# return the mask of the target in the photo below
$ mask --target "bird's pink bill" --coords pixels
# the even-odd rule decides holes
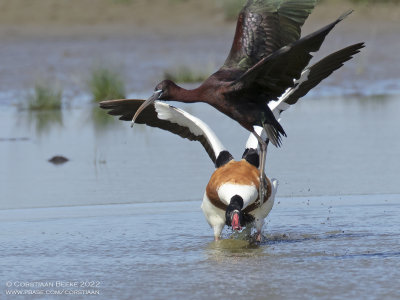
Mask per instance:
[[[239,214],[238,213],[234,213],[232,217],[232,229],[236,231],[240,231],[242,229],[239,218]]]

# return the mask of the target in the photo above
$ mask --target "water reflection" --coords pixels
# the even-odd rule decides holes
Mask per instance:
[[[219,262],[228,259],[236,258],[253,257],[257,256],[264,255],[264,250],[260,243],[255,242],[255,239],[251,236],[247,234],[242,233],[234,234],[229,238],[224,239],[217,241],[212,242],[208,244],[206,248],[206,253],[210,260],[211,259]]]
[[[325,244],[335,240],[335,243],[344,243],[367,238],[372,235],[368,233],[346,233],[338,230],[331,232],[307,234],[309,233],[271,233],[264,236],[262,243],[257,243],[252,236],[245,236],[240,233],[231,235],[231,237],[215,242],[209,243],[206,248],[206,256],[213,261],[222,262],[245,258],[265,257],[270,256],[277,258],[280,257],[308,259],[313,259],[317,258],[327,259],[341,257],[365,255],[364,250],[360,253],[355,253],[356,250],[349,247],[326,250],[324,247]],[[310,242],[314,245],[314,250],[303,251]],[[322,245],[321,249],[318,245]]]
[[[91,108],[91,120],[93,123],[95,129],[101,132],[103,130],[111,126],[114,126],[117,122],[115,121],[117,121],[121,122],[116,117],[109,115],[106,111],[102,109],[97,105],[93,105]]]
[[[35,128],[36,134],[39,136],[49,133],[49,131],[55,127],[62,127],[63,123],[62,110],[44,110],[42,111],[28,111],[26,121],[27,125],[31,128]]]
[[[327,240],[342,239],[342,240],[358,238],[366,238],[371,236],[371,233],[366,232],[360,233],[351,233],[345,232],[341,230],[335,230],[330,232],[320,233],[270,233],[264,236],[264,240],[263,240],[262,244],[269,245],[279,244],[286,243],[301,243],[311,241],[318,241]]]
[[[121,121],[118,116],[109,115],[107,110],[101,109],[98,104],[93,104],[90,109],[90,117],[88,118],[91,122],[93,126],[95,134],[98,136],[106,134],[109,129],[113,129],[117,127],[125,127],[125,128],[129,127],[129,122],[125,121]],[[146,130],[148,130],[148,126],[141,124],[137,124],[134,126],[134,130],[139,133],[145,134]]]
[[[362,95],[358,95],[351,97],[352,100],[356,100],[360,107],[367,106],[373,106],[375,107],[388,105],[391,100],[393,100],[394,97],[390,95],[381,94],[377,94],[375,95],[368,96]]]
[[[4,185],[9,187],[9,199],[19,199],[18,205],[30,207],[31,203],[17,186],[21,181],[22,173],[28,186],[34,177],[42,181],[30,184],[34,188],[33,197],[40,203],[69,204],[74,196],[69,185],[70,181],[55,177],[51,168],[37,177],[37,169],[53,155],[64,155],[75,162],[68,165],[71,179],[75,179],[77,173],[81,176],[74,189],[82,196],[75,201],[80,204],[95,203],[176,201],[192,195],[203,195],[205,182],[209,179],[212,166],[199,144],[189,142],[164,131],[138,124],[131,129],[128,122],[122,122],[94,104],[88,103],[57,111],[18,111],[13,107],[6,107],[2,110],[3,132],[1,139],[28,137],[31,141],[21,148],[11,143],[2,143],[2,154],[6,161],[20,161],[20,168],[13,166],[15,173],[8,172],[4,179]],[[345,194],[398,193],[399,147],[398,115],[400,100],[383,98],[385,104],[376,109],[372,105],[362,106],[357,98],[333,99],[308,99],[287,112],[285,125],[292,135],[286,139],[284,149],[271,149],[268,162],[268,172],[280,180],[279,196],[284,197]],[[213,107],[192,105],[193,114],[203,119],[214,129],[228,147],[238,155],[242,154],[243,146],[248,134],[227,118],[223,118]],[[41,192],[48,182],[47,177],[57,182],[57,189],[65,195],[54,203],[52,197],[43,197]],[[334,220],[327,204],[324,208],[327,215],[315,215],[316,222],[325,222],[328,227]],[[275,244],[297,244],[291,241],[296,237],[290,236],[288,243],[283,239]],[[43,136],[37,144],[35,131]],[[130,196],[128,186],[133,186],[134,194]],[[114,186],[106,191],[112,177]],[[368,103],[381,102],[367,99]],[[381,146],[390,143],[390,147]],[[301,173],[306,167],[307,173]],[[23,168],[30,164],[30,169]],[[40,158],[37,162],[32,158]],[[306,209],[314,209],[307,205]],[[315,138],[317,132],[320,138]]]

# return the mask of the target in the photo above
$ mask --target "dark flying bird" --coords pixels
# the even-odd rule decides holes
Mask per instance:
[[[311,34],[300,38],[302,26],[316,4],[316,0],[283,0],[279,1],[263,0],[249,0],[239,14],[234,40],[229,54],[223,66],[202,83],[199,87],[192,90],[188,90],[180,87],[170,80],[164,80],[157,85],[153,94],[137,111],[132,120],[132,125],[145,107],[156,100],[175,101],[188,103],[199,102],[206,102],[236,121],[256,136],[261,148],[261,157],[260,170],[264,170],[267,142],[271,141],[276,147],[281,145],[281,135],[287,136],[285,131],[276,119],[267,104],[272,100],[276,100],[285,93],[288,89],[293,87],[312,58],[310,53],[318,51],[326,36],[336,24],[343,20],[351,11],[346,12],[336,20]],[[263,139],[255,132],[254,125],[263,127],[267,135],[268,140]]]
[[[277,181],[266,178],[260,181],[258,140],[251,132],[241,161],[235,161],[232,156],[222,144],[215,134],[204,122],[184,111],[159,101],[155,101],[146,106],[136,120],[137,123],[166,130],[193,141],[200,141],[216,168],[209,181],[203,198],[202,209],[208,222],[213,229],[215,241],[219,239],[222,229],[226,224],[236,230],[253,223],[257,230],[256,240],[261,240],[261,230],[265,219],[272,208],[277,188]],[[352,58],[363,45],[356,44],[333,53],[312,66],[304,70],[292,88],[288,89],[285,94],[276,101],[271,101],[268,105],[275,118],[279,120],[281,112],[294,104],[311,89],[334,71],[342,66],[344,62]],[[100,103],[100,107],[109,110],[108,114],[120,116],[120,120],[129,121],[145,102],[144,100],[123,99],[104,101]],[[260,182],[264,182],[263,189],[267,192],[260,197],[258,192],[260,188]],[[256,134],[262,137],[263,127],[255,126]]]

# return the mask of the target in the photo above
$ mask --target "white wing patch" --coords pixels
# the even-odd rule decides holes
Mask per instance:
[[[273,113],[277,121],[280,122],[280,116],[281,112],[286,110],[291,106],[285,102],[302,84],[302,83],[307,81],[310,72],[310,68],[308,68],[303,71],[299,79],[294,81],[295,86],[293,88],[289,88],[276,100],[271,100],[268,104],[268,106]],[[258,149],[258,142],[256,138],[253,134],[250,134],[246,144],[246,149]],[[258,126],[254,126],[254,130],[260,135],[265,133],[262,127]],[[262,135],[263,140],[267,139]]]
[[[180,109],[159,101],[155,101],[154,106],[157,113],[158,118],[162,120],[166,120],[184,127],[189,128],[190,132],[197,136],[203,136],[206,138],[213,149],[216,159],[220,152],[226,150],[225,148],[212,130],[208,125],[199,119],[188,113]]]
[[[246,143],[246,149],[258,149],[259,144],[257,139],[251,132],[249,136],[249,137]],[[258,126],[254,126],[253,129],[254,127],[255,132],[259,135],[265,140],[266,137],[265,137],[262,135],[266,133],[265,132],[262,127]]]
[[[277,121],[280,122],[280,116],[281,112],[286,110],[291,106],[285,102],[302,84],[307,81],[310,72],[310,68],[308,68],[302,72],[299,79],[294,81],[295,86],[293,88],[289,88],[276,100],[271,100],[268,104],[268,106],[273,113]],[[254,135],[250,134],[246,144],[246,148],[251,149],[258,149],[258,142]],[[254,126],[254,130],[260,135],[265,133],[262,127]],[[263,140],[267,139],[262,135]]]
[[[277,99],[279,100],[274,101],[274,100],[269,102],[268,105],[277,120],[280,121],[280,114],[283,110],[284,111],[290,107],[290,105],[285,102],[302,84],[302,83],[307,81],[310,70],[308,67],[307,69],[303,71],[299,79],[298,80],[294,80],[295,87],[287,89],[284,94]]]
[[[230,201],[233,196],[238,195],[242,197],[244,204],[243,209],[255,202],[259,195],[256,186],[252,185],[245,185],[229,183],[228,183],[221,185],[217,191],[219,197],[221,201],[228,205],[230,204]]]

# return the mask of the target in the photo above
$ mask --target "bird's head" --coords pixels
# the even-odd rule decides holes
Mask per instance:
[[[154,103],[154,101],[159,100],[169,100],[171,96],[171,91],[175,86],[176,88],[176,84],[170,80],[164,80],[157,84],[151,97],[148,98],[138,109],[133,117],[131,126],[133,126],[135,122],[135,121],[140,114],[145,108]]]
[[[169,80],[164,80],[159,83],[156,86],[154,90],[154,94],[155,93],[159,92],[161,94],[159,94],[157,99],[160,100],[170,100],[171,98],[171,93],[173,89],[177,88],[177,86],[173,81]]]
[[[243,214],[242,210],[243,206],[243,201],[242,197],[238,195],[234,195],[231,199],[230,203],[227,208],[225,213],[226,219],[226,225],[231,226],[233,230],[240,230],[242,229],[243,221]]]

